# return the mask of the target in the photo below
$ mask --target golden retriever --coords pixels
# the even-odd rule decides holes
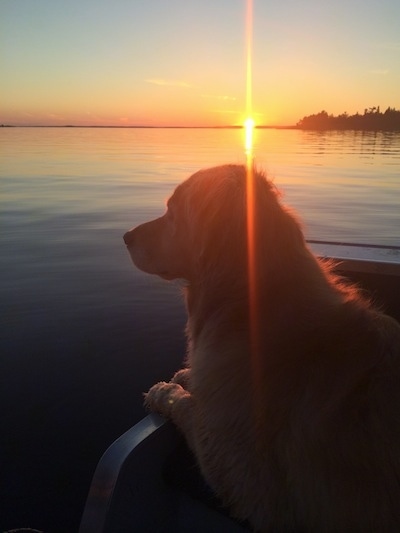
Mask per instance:
[[[170,382],[156,383],[145,396],[147,406],[171,419],[183,433],[195,455],[205,479],[234,517],[247,520],[255,531],[270,532],[360,533],[400,532],[400,326],[395,320],[383,314],[362,297],[357,289],[333,275],[328,265],[315,257],[306,245],[301,227],[292,213],[282,205],[276,190],[263,173],[255,169],[251,173],[254,192],[254,204],[251,214],[253,252],[249,262],[246,166],[227,165],[197,172],[175,189],[163,216],[133,229],[123,236],[134,264],[141,270],[168,279],[183,278],[186,282],[188,354],[186,368],[178,372]]]

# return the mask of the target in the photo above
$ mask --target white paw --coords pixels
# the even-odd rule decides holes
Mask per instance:
[[[144,406],[152,411],[155,411],[169,418],[173,407],[173,406],[185,393],[182,387],[176,383],[159,382],[151,387],[149,391],[145,395],[145,399]]]

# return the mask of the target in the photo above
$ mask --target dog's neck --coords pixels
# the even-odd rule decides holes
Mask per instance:
[[[205,279],[189,282],[185,289],[186,305],[193,341],[200,334],[206,324],[222,320],[228,320],[242,330],[247,328],[250,321],[250,309],[253,304],[258,311],[258,315],[262,328],[277,327],[282,323],[287,330],[292,322],[296,324],[296,330],[302,329],[302,324],[304,320],[304,328],[308,328],[307,309],[320,299],[326,300],[330,297],[332,308],[342,304],[343,298],[341,294],[328,279],[329,273],[325,275],[321,269],[316,258],[306,249],[301,257],[297,258],[301,266],[292,258],[291,268],[283,268],[276,272],[263,272],[257,281],[256,289],[253,293],[254,301],[250,302],[248,276],[233,270],[225,277],[209,276]],[[301,280],[296,278],[301,271]],[[292,298],[294,294],[298,295],[296,299]],[[318,316],[313,318],[318,321]]]

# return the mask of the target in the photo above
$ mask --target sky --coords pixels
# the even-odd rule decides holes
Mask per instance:
[[[243,124],[246,113],[246,95],[247,41],[246,24],[247,0],[0,0],[0,124],[26,125],[215,126]],[[324,110],[335,115],[344,112],[352,114],[374,106],[400,108],[400,0],[253,0],[252,57],[252,113],[257,125],[293,125],[303,117]]]

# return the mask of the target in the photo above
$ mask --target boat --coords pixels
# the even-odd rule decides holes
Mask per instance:
[[[102,456],[95,471],[80,524],[80,533],[126,533],[130,532],[167,533],[178,532],[237,533],[250,530],[247,525],[231,519],[204,483],[183,438],[172,424],[157,414],[149,414],[114,442]],[[354,281],[367,290],[375,302],[383,308],[385,312],[400,321],[400,246],[384,246],[317,241],[307,241],[317,256],[334,259],[338,273]]]

